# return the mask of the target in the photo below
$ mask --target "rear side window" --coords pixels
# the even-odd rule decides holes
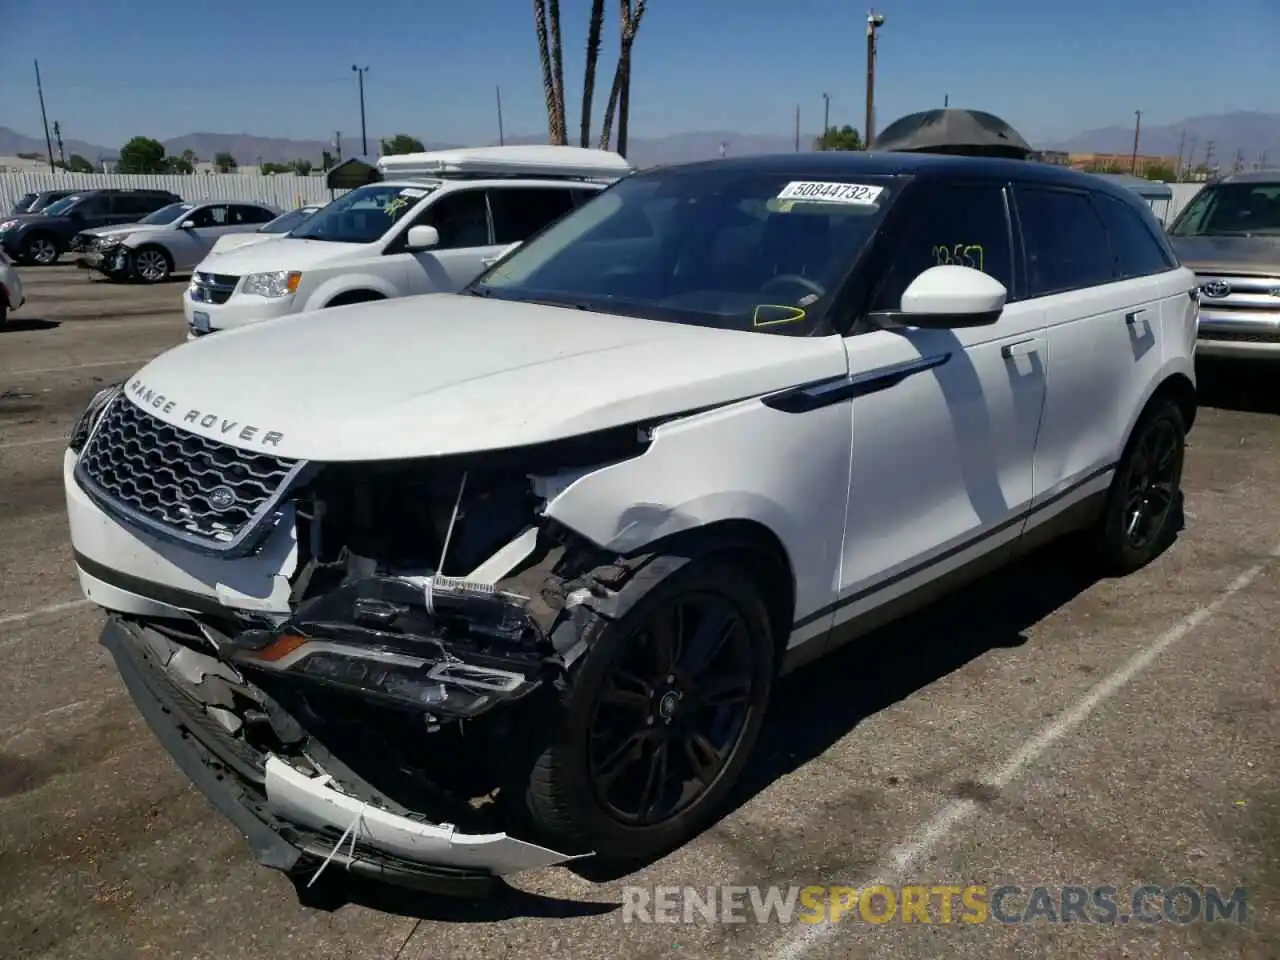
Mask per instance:
[[[1109,283],[1114,279],[1114,265],[1108,233],[1086,194],[1062,190],[1019,186],[1014,193],[1026,250],[1028,287],[1031,296],[1042,296]]]
[[[250,205],[233,205],[230,209],[230,223],[235,224],[266,224],[277,216],[264,208]]]
[[[495,242],[499,244],[522,242],[571,210],[574,205],[572,193],[564,188],[513,188],[490,190],[490,202],[494,220]]]
[[[1121,201],[1099,193],[1094,198],[1095,205],[1111,238],[1117,279],[1126,279],[1147,276],[1167,271],[1176,266],[1139,213]]]
[[[146,194],[135,194],[124,193],[110,195],[109,200],[112,214],[143,217],[165,205],[161,196]]]
[[[874,310],[898,310],[904,292],[911,282],[925,270],[938,265],[963,265],[985,272],[1003,284],[1013,297],[1013,272],[1010,230],[1003,190],[999,184],[955,184],[934,186],[914,209],[918,213],[907,228],[905,241],[897,250],[891,268],[875,298]]]

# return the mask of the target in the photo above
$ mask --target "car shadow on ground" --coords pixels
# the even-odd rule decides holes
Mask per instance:
[[[26,317],[9,317],[0,329],[0,334],[7,333],[33,332],[57,329],[61,325],[60,321]]]
[[[780,681],[759,744],[724,815],[734,812],[774,783],[823,754],[867,718],[908,697],[991,650],[1021,646],[1026,640],[1025,631],[1079,595],[1098,579],[1062,544],[1036,551],[1014,567],[989,576],[922,611],[875,632]],[[299,901],[306,906],[329,910],[351,903],[399,915],[450,922],[492,922],[519,917],[559,919],[599,915],[619,909],[620,903],[575,900],[530,894],[500,882],[490,898],[469,900],[427,895],[355,878],[336,870],[310,890],[298,889]],[[647,866],[648,862],[603,867],[586,858],[565,867],[592,883],[610,883]]]
[[[1197,385],[1199,406],[1235,411],[1268,414],[1280,414],[1280,391],[1276,385],[1277,361],[1230,361],[1218,359],[1201,358],[1197,363]]]

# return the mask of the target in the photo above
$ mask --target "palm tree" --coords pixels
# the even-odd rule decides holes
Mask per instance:
[[[539,50],[548,120],[549,143],[560,144],[565,141],[565,133],[563,123],[560,119],[563,115],[563,107],[558,107],[558,103],[562,103],[562,98],[554,77],[548,27],[548,16],[546,0],[533,0],[535,28]],[[555,59],[559,64],[560,54],[558,7],[558,0],[554,1],[553,8],[555,15]]]
[[[585,148],[590,145],[590,131],[596,74],[602,34],[604,14],[604,0],[592,0],[589,21],[580,133],[580,145]]]
[[[600,145],[600,149],[608,149],[611,140],[613,118],[616,110],[619,122],[617,152],[625,157],[629,108],[629,88],[632,46],[645,9],[646,0],[635,0],[635,6],[631,7],[631,0],[620,0],[620,41],[619,58],[604,118]]]
[[[550,55],[553,77],[556,92],[555,101],[555,115],[552,134],[552,144],[567,145],[567,126],[565,112],[564,77],[563,71],[560,20],[560,0],[548,0],[548,24]]]

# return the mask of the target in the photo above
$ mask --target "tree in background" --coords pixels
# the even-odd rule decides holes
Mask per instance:
[[[223,151],[216,154],[213,160],[214,167],[220,173],[230,173],[238,169],[238,164],[235,158],[228,152]]]
[[[330,151],[326,150],[322,152],[321,160],[322,160],[321,166],[323,171],[327,172],[335,165],[333,155]]]
[[[300,158],[293,161],[290,165],[294,173],[299,176],[305,177],[310,175],[313,165],[309,160]]]
[[[615,110],[618,118],[618,132],[615,150],[625,157],[627,148],[632,47],[645,9],[646,0],[630,0],[620,0],[620,40],[619,57],[603,123],[600,149],[609,149]]]
[[[167,172],[179,175],[190,175],[194,174],[194,164],[195,158],[194,154],[191,150],[187,150],[180,156],[168,158],[168,168]]]
[[[161,174],[167,172],[169,166],[164,146],[157,140],[145,137],[134,137],[121,148],[116,170],[122,174]]]
[[[548,118],[548,141],[554,145],[563,145],[567,143],[564,106],[562,58],[558,0],[534,0],[534,19],[541,66],[545,100]]]
[[[401,155],[426,151],[424,145],[420,140],[402,132],[389,139],[381,140],[381,155],[386,156]]]
[[[97,168],[89,160],[82,156],[77,154],[72,154],[68,162],[67,167],[70,172],[77,173],[93,173],[97,172]]]
[[[1159,164],[1153,164],[1146,166],[1141,175],[1147,179],[1155,181],[1174,182],[1177,177],[1176,171],[1170,166]]]
[[[839,128],[833,126],[828,128],[825,134],[815,139],[814,148],[820,151],[861,151],[864,147],[859,132],[847,124]]]
[[[597,68],[603,28],[604,10],[604,0],[592,0],[589,17],[587,44],[580,129],[580,146],[585,148],[590,147],[590,130]]]

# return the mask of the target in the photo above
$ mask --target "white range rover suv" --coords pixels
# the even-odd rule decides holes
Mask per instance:
[[[650,170],[625,178],[502,259],[463,291],[303,314],[174,348],[93,401],[76,426],[64,466],[74,558],[85,594],[109,613],[102,636],[142,714],[189,777],[248,836],[261,862],[305,879],[326,859],[376,877],[460,892],[507,873],[591,854],[614,863],[655,856],[708,824],[747,763],[778,676],[1047,539],[1075,532],[1107,572],[1135,571],[1171,543],[1179,527],[1185,434],[1195,420],[1195,286],[1140,198],[1091,176],[1021,161],[897,154],[820,153],[725,160]]]
[[[426,293],[455,291],[470,282],[509,247],[528,238],[633,168],[617,153],[576,147],[543,145],[478,148],[383,157],[377,161],[378,181],[358,188],[329,203],[283,236],[229,251],[215,251],[198,265],[182,298],[189,339],[282,316],[324,308]]]

